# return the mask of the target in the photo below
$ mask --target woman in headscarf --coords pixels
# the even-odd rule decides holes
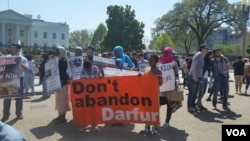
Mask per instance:
[[[129,55],[128,57],[125,53],[124,55],[124,51],[123,47],[119,46],[116,46],[113,50],[113,55],[112,59],[115,59],[113,60],[120,58],[123,62],[125,70],[126,69],[135,69],[135,65],[134,64],[129,57]]]
[[[67,64],[67,60],[66,51],[64,47],[60,46],[58,46],[55,51],[55,56],[58,57],[58,63],[60,79],[61,83],[62,91],[55,92],[57,93],[55,95],[56,99],[56,103],[55,107],[57,111],[58,109],[58,117],[52,120],[57,124],[61,123],[65,123],[67,121],[66,118],[66,112],[71,110],[70,104],[70,100],[68,88],[68,81]]]
[[[118,69],[122,70],[124,68],[123,65],[123,61],[119,58],[115,60],[115,68]]]
[[[173,68],[176,78],[178,78],[178,66],[176,62],[174,61],[174,57],[173,52],[171,47],[165,47],[163,50],[162,54],[159,59],[159,64],[164,64],[173,63],[172,70]],[[172,114],[172,110],[173,110],[170,102],[167,98],[167,95],[168,91],[164,91],[166,92],[160,92],[160,105],[165,105],[165,104],[167,105],[167,109],[165,123],[163,124],[163,128],[166,128],[170,126],[169,122],[171,118]]]

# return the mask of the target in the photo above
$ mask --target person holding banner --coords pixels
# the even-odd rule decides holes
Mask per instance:
[[[137,63],[137,70],[140,72],[145,72],[146,67],[150,64],[149,63],[148,60],[145,59],[143,54],[141,54],[143,53],[139,54],[139,61]]]
[[[55,92],[57,93],[55,94],[56,100],[56,104],[55,106],[58,111],[58,117],[52,120],[56,123],[55,124],[65,123],[67,121],[66,118],[66,112],[71,110],[70,103],[70,97],[68,87],[69,87],[68,82],[68,77],[67,68],[68,66],[66,52],[65,48],[61,46],[56,47],[55,56],[58,57],[58,63],[60,79],[62,90],[62,91]]]
[[[124,54],[124,50],[123,47],[119,46],[116,46],[113,50],[113,55],[112,59],[114,59],[114,60],[118,58],[120,58],[123,62],[125,70],[126,69],[135,69],[135,67],[134,63],[133,63],[128,55]]]
[[[97,78],[101,77],[101,73],[99,69],[96,65],[92,65],[92,62],[89,60],[85,60],[83,66],[83,70],[82,70],[80,79],[86,79],[93,78]],[[98,131],[99,130],[97,126],[98,125],[92,125],[92,127],[93,127],[95,131]],[[84,131],[84,128],[79,128],[79,131]]]
[[[15,99],[16,101],[16,115],[19,120],[23,119],[22,111],[23,107],[23,91],[24,76],[24,72],[28,70],[28,63],[27,59],[23,56],[22,56],[20,52],[21,48],[21,45],[17,44],[12,44],[11,47],[11,56],[19,56],[21,57],[20,66],[20,81],[21,97]],[[9,118],[10,114],[11,98],[5,98],[3,102],[3,116],[1,120],[3,122],[7,121]]]
[[[83,56],[83,52],[82,48],[78,46],[78,47],[75,48],[75,57],[79,56]]]
[[[149,73],[151,73],[155,75],[159,78],[159,86],[162,85],[162,72],[159,68],[158,69],[156,65],[159,59],[157,55],[151,55],[149,59],[149,64],[151,68],[150,69]],[[149,133],[150,131],[150,125],[146,124],[145,123],[145,127],[144,130],[140,131],[140,133]],[[152,130],[152,135],[157,135],[158,133],[157,129],[157,125],[153,125]],[[157,96],[158,98],[158,93]]]
[[[163,50],[163,52],[159,59],[159,64],[161,68],[162,71],[163,69],[163,72],[167,72],[164,70],[169,70],[169,69],[174,71],[175,78],[173,80],[171,77],[171,79],[173,82],[174,87],[172,89],[173,91],[177,87],[175,82],[178,77],[178,66],[176,62],[174,61],[174,57],[173,52],[171,47],[165,47]],[[163,124],[163,128],[167,128],[171,125],[169,124],[172,114],[172,110],[173,110],[170,102],[167,98],[167,95],[169,91],[161,91],[160,94],[160,99],[161,105],[167,105],[167,109],[165,123]],[[167,75],[166,78],[162,78],[164,79],[163,83],[167,81],[171,81],[170,80]],[[165,65],[168,68],[164,68]]]
[[[87,47],[87,53],[86,60],[94,61],[93,60],[94,54],[94,50],[95,50],[94,46],[90,45]]]
[[[124,68],[123,65],[123,61],[119,58],[115,60],[115,68],[118,69],[122,70]]]

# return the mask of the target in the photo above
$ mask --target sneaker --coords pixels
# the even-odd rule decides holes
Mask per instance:
[[[152,131],[152,135],[154,136],[158,135],[158,131],[157,128],[153,128]]]
[[[165,122],[162,127],[165,129],[171,126],[170,125],[168,122],[167,122]]]
[[[85,132],[85,128],[83,127],[81,127],[77,130],[80,132]]]
[[[141,133],[145,134],[150,132],[150,126],[149,125],[145,125],[145,129],[140,131],[140,133]]]
[[[18,121],[19,120],[22,120],[24,118],[22,117],[24,116],[21,115],[17,116]]]
[[[217,109],[216,105],[213,105],[214,109],[216,110]]]
[[[98,126],[94,126],[93,129],[95,132],[99,132],[99,130]]]
[[[190,107],[188,107],[188,112],[192,113],[196,112],[194,108]]]
[[[211,98],[209,97],[205,100],[207,101],[211,101]]]

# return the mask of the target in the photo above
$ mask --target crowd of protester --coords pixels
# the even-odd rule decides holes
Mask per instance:
[[[159,87],[162,83],[162,71],[157,67],[161,64],[175,63],[172,67],[175,74],[175,80],[179,79],[179,70],[181,70],[183,79],[182,88],[188,89],[187,108],[188,112],[193,113],[207,109],[202,103],[205,94],[209,93],[206,101],[212,101],[212,105],[216,110],[217,106],[218,94],[222,102],[222,108],[226,110],[231,110],[228,106],[229,80],[229,70],[230,66],[227,57],[222,54],[220,49],[211,50],[207,44],[201,44],[199,50],[196,54],[183,57],[179,60],[178,56],[174,55],[172,47],[164,47],[160,56],[154,54],[145,57],[145,54],[139,53],[125,54],[123,46],[115,46],[112,52],[108,53],[106,52],[102,54],[102,57],[109,58],[115,60],[115,68],[144,72],[148,71],[158,76],[159,80]],[[20,81],[22,92],[22,98],[16,98],[16,113],[17,119],[23,119],[22,109],[23,105],[23,96],[31,91],[31,95],[35,95],[34,90],[34,81],[35,75],[39,75],[39,85],[42,85],[43,91],[42,98],[46,99],[51,97],[47,92],[45,70],[45,65],[50,59],[47,53],[40,53],[40,58],[36,63],[33,59],[33,56],[29,54],[23,56],[19,54],[20,52],[21,46],[17,44],[13,44],[11,50],[11,56],[19,56],[23,59],[20,65],[21,69],[20,74]],[[66,113],[71,110],[70,101],[69,85],[68,80],[71,79],[68,74],[67,54],[65,48],[61,46],[58,46],[55,51],[54,57],[58,57],[58,66],[62,91],[56,92],[55,97],[55,106],[59,116],[52,120],[55,124],[59,124],[67,122]],[[83,47],[75,47],[75,56],[82,56],[83,58],[83,68],[79,79],[89,79],[97,77],[105,77],[103,74],[102,69],[92,63],[95,52],[94,46],[87,46],[86,56],[83,55]],[[232,65],[234,69],[236,93],[242,93],[242,86],[244,78],[246,82],[245,91],[246,95],[250,82],[250,64],[247,60],[245,63],[240,55],[237,61]],[[167,98],[168,91],[153,95],[159,96],[160,105],[167,105],[166,117],[165,122],[162,127],[167,129],[170,125],[170,121],[172,114],[172,107]],[[8,121],[10,114],[11,99],[6,98],[3,102],[3,116],[1,120],[3,122]],[[152,128],[146,124],[144,129],[142,129],[141,133],[147,133],[151,132],[153,135],[157,135],[157,125],[153,125]],[[95,130],[99,130],[97,125],[91,125]],[[177,82],[175,87],[180,87]],[[80,129],[84,130],[85,126]],[[146,70],[148,66],[150,69]]]

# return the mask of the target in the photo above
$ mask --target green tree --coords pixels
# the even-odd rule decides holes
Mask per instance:
[[[100,51],[102,55],[103,51],[104,51],[102,46],[101,43],[102,42],[107,31],[107,30],[106,26],[102,23],[100,24],[99,24],[97,28],[94,32],[91,42],[91,46],[92,44],[96,49]]]
[[[70,33],[70,36],[69,41],[70,47],[74,47],[73,48],[77,46],[84,47],[88,47],[86,46],[90,45],[92,37],[92,33],[89,31],[85,29],[83,30],[76,30]]]
[[[155,38],[154,41],[155,39],[154,49],[157,50],[162,51],[164,47],[168,46],[173,47],[174,44],[173,43],[169,36],[165,33],[164,33],[158,37]]]
[[[234,44],[230,45],[215,45],[214,49],[215,48],[217,48],[221,50],[222,54],[226,55],[227,57],[227,55],[230,56],[239,56],[240,54],[240,46],[241,48],[240,44]]]
[[[248,45],[247,48],[247,53],[250,54],[250,45]]]
[[[156,26],[154,29],[155,34],[160,34],[160,33],[168,31],[169,29],[186,27],[190,30],[195,34],[197,40],[197,44],[199,45],[205,42],[207,38],[214,29],[221,26],[223,24],[228,24],[232,26],[237,26],[239,25],[235,22],[241,17],[237,6],[234,5],[236,4],[230,4],[225,0],[203,0],[202,2],[199,0],[186,0],[179,3],[176,3],[173,10],[170,11],[166,14],[156,21]]]
[[[108,31],[102,43],[105,49],[108,50],[112,50],[115,46],[120,45],[124,48],[124,50],[128,52],[135,51],[143,51],[141,50],[145,48],[145,45],[143,45],[142,40],[144,32],[143,27],[144,29],[144,23],[140,22],[135,19],[135,11],[131,10],[131,6],[126,5],[125,9],[121,6],[114,5],[116,6],[111,6],[107,7],[107,13],[109,17],[106,21]]]

